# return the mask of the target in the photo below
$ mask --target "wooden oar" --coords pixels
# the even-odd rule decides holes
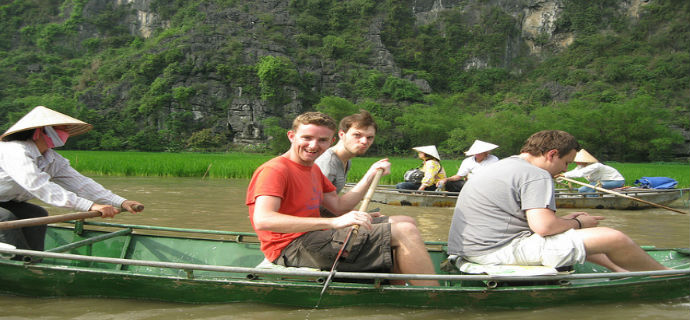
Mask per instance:
[[[672,211],[683,214],[686,214],[686,212],[672,208],[659,204],[658,204],[641,199],[617,192],[607,189],[592,185],[572,179],[564,177],[559,177],[556,179],[559,179],[573,183],[588,187],[602,192],[607,193],[641,202],[650,205]]]
[[[89,211],[87,212],[82,212],[72,213],[50,216],[24,219],[0,222],[0,230],[19,228],[62,222],[71,220],[75,220],[91,218],[101,216],[101,212],[95,211]],[[142,211],[144,209],[144,205],[136,205],[132,208],[138,212]]]
[[[352,236],[356,237],[359,229],[359,225],[353,225],[350,229],[336,257],[329,274],[327,278],[321,291],[319,299],[314,307],[317,309],[323,296],[323,295],[328,287],[336,270],[339,261],[343,253],[347,247],[348,243]],[[378,169],[360,206],[359,211],[366,211],[369,203],[374,193],[380,179],[383,173],[383,169]]]

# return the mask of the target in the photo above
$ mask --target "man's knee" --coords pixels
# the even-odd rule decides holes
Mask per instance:
[[[595,242],[592,244],[597,244],[603,245],[609,249],[614,249],[617,247],[623,247],[631,245],[635,245],[634,241],[628,236],[624,233],[618,230],[612,228],[606,227],[597,227],[590,230],[593,232],[592,236],[586,236],[584,240],[587,244],[587,242]]]
[[[413,226],[417,226],[416,220],[413,217],[401,215],[397,215],[399,216],[391,216],[390,215],[389,220],[393,226],[399,223],[409,223],[415,225]]]
[[[421,233],[414,222],[406,221],[402,221],[404,222],[392,223],[391,226],[392,245],[396,246],[407,243],[409,244],[414,243],[421,241]]]

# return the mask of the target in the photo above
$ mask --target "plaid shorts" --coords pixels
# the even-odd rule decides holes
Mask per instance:
[[[387,217],[375,217],[372,223],[372,229],[360,228],[357,235],[353,233],[350,238],[349,251],[342,254],[338,267],[338,271],[383,272],[391,272],[393,265],[391,245],[391,228]],[[309,232],[292,241],[281,253],[281,254],[273,263],[284,266],[293,267],[310,267],[329,271],[351,227],[347,228],[322,230]]]

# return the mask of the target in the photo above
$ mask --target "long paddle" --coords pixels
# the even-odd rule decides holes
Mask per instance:
[[[683,214],[687,213],[673,208],[658,204],[641,199],[624,194],[607,189],[599,187],[582,182],[572,179],[564,177],[557,177],[559,179],[577,184],[595,189],[595,190],[611,194],[625,198],[631,199],[637,201],[650,205],[672,211],[677,212]]]
[[[34,218],[16,220],[0,222],[0,230],[19,228],[48,224],[73,220],[83,219],[101,216],[101,212],[95,211],[89,211],[87,212],[82,212],[72,213],[50,216]],[[142,211],[145,207],[142,205],[136,205],[132,208],[138,212]]]
[[[344,241],[336,257],[329,274],[327,278],[321,291],[319,299],[315,307],[317,309],[323,296],[323,295],[328,287],[336,270],[339,261],[349,241],[353,235],[356,237],[359,229],[359,225],[353,225],[348,232]],[[383,169],[377,169],[376,175],[374,177],[360,206],[359,211],[366,211],[369,203],[374,193],[380,179],[383,173]]]

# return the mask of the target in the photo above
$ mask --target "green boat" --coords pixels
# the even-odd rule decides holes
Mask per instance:
[[[447,260],[444,242],[428,242],[427,246],[437,269],[437,275],[337,272],[322,297],[321,292],[329,272],[286,268],[255,268],[264,259],[254,233],[244,233],[78,221],[73,225],[48,226],[45,252],[0,247],[0,253],[6,258],[13,255],[24,260],[0,259],[0,292],[5,294],[40,297],[91,297],[154,300],[189,303],[212,303],[253,302],[304,307],[333,307],[369,305],[440,308],[470,307],[483,309],[496,308],[531,308],[566,304],[591,303],[609,303],[623,301],[655,301],[690,296],[690,252],[686,249],[662,249],[644,247],[652,257],[675,270],[662,271],[611,273],[598,266],[590,264],[578,265],[572,272],[546,276],[525,276],[462,274],[454,268],[441,268]],[[440,281],[440,286],[427,287],[388,285],[392,279],[434,279]]]

